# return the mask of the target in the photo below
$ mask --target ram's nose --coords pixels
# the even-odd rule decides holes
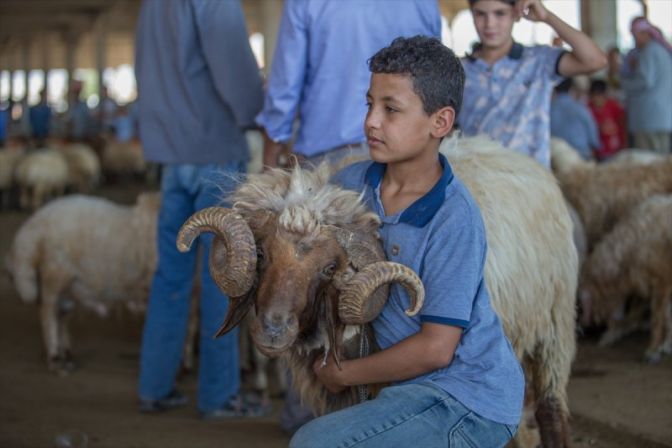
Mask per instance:
[[[294,316],[276,312],[271,312],[263,314],[262,325],[262,330],[268,337],[277,337],[282,335],[295,324],[296,320]]]

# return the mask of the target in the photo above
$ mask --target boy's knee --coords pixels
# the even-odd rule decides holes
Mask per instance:
[[[290,441],[289,448],[313,448],[320,446],[319,443],[320,437],[316,429],[315,420],[314,420],[305,424],[298,429]]]

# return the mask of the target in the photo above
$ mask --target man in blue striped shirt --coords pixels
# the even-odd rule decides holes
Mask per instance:
[[[413,0],[398,2],[379,0],[362,0],[347,2],[328,0],[305,1],[301,0],[286,0],[284,8],[263,111],[255,121],[265,129],[264,165],[277,166],[279,156],[289,151],[289,144],[293,137],[294,121],[298,116],[299,125],[292,152],[315,163],[327,155],[338,157],[355,149],[366,155],[365,138],[362,124],[366,113],[365,96],[369,84],[368,59],[398,36],[426,35],[439,38],[441,29],[439,8],[436,0]]]

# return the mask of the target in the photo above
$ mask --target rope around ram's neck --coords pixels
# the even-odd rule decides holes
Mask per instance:
[[[366,329],[365,325],[360,325],[360,338],[359,357],[362,358],[370,354],[370,347],[368,342],[368,338],[366,334]],[[368,400],[369,393],[367,385],[358,385],[357,388],[359,402],[362,403]]]

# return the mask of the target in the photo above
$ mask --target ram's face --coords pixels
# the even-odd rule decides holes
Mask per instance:
[[[329,301],[335,300],[336,291],[332,283],[334,274],[344,269],[347,263],[345,252],[334,238],[326,234],[309,237],[291,232],[276,226],[257,239],[258,262],[257,260],[258,286],[255,303],[258,314],[252,326],[252,335],[258,348],[267,355],[277,355],[292,346],[298,338],[310,337],[317,329],[318,320],[323,318],[329,307]]]

